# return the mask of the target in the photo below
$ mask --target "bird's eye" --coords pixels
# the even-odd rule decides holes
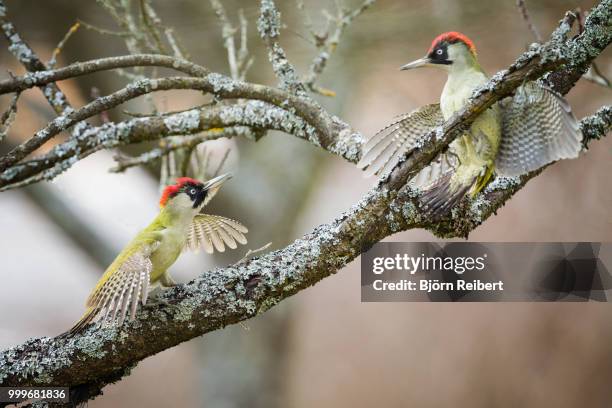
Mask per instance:
[[[191,195],[194,195],[196,193],[196,189],[195,188],[191,188],[189,191],[190,196]]]
[[[438,49],[436,52],[437,55],[441,55],[443,54],[443,50],[442,49]]]

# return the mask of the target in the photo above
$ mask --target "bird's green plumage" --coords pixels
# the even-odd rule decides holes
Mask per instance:
[[[93,306],[89,303],[93,297],[108,280],[129,258],[139,251],[146,251],[153,249],[149,256],[153,267],[150,277],[150,285],[158,282],[176,260],[184,247],[188,228],[196,211],[180,210],[172,203],[162,208],[154,220],[145,228],[138,233],[119,254],[106,270],[89,297],[88,306]]]
[[[223,252],[226,245],[231,248],[237,248],[236,242],[246,244],[246,239],[243,234],[247,232],[246,228],[239,223],[222,217],[209,215],[197,215],[216,193],[223,182],[231,176],[226,174],[212,179],[205,183],[189,178],[178,179],[177,184],[167,187],[162,196],[160,212],[150,224],[136,235],[119,254],[106,270],[87,299],[87,311],[70,332],[75,333],[104,312],[103,321],[110,323],[123,322],[129,309],[129,318],[134,318],[139,304],[145,304],[150,286],[157,283],[167,287],[175,284],[168,272],[168,268],[173,264],[185,248],[196,249],[202,246],[212,252],[212,241],[216,250]]]
[[[475,194],[484,187],[494,171],[494,162],[498,149],[501,136],[501,113],[498,106],[494,105],[476,118],[466,134],[452,143],[449,148],[450,152],[458,157],[460,163],[450,181],[451,192],[458,191],[464,187],[473,185],[472,194]],[[441,95],[440,106],[445,120],[449,119],[454,113],[464,108],[475,89],[488,81],[488,77],[480,66],[474,54],[469,51],[464,44],[460,43],[449,46],[449,54],[454,60],[448,71],[448,78]]]
[[[528,82],[517,89],[514,96],[490,107],[478,116],[465,134],[451,142],[447,151],[441,153],[426,167],[421,170],[409,183],[422,192],[421,201],[423,210],[434,216],[444,214],[469,192],[473,196],[483,190],[494,174],[506,176],[520,176],[560,159],[577,157],[580,151],[582,137],[579,126],[566,100],[540,84]],[[402,66],[402,70],[424,67],[435,67],[446,70],[448,77],[438,104],[424,106],[400,117],[367,140],[363,146],[363,153],[358,166],[373,174],[389,173],[410,151],[420,148],[420,139],[434,128],[441,125],[459,111],[465,108],[475,89],[487,83],[489,79],[478,63],[473,44],[465,35],[455,32],[448,32],[436,37],[426,56]]]

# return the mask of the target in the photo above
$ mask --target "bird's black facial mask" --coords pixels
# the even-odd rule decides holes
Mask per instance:
[[[202,187],[204,186],[191,184],[186,186],[184,191],[190,198],[193,203],[193,208],[195,209],[199,207],[203,203],[205,199],[207,194],[207,190]]]
[[[449,60],[448,51],[448,47],[449,43],[445,41],[437,45],[427,56],[431,64],[451,65],[453,62]]]

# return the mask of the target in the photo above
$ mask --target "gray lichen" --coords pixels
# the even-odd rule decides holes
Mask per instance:
[[[273,39],[277,38],[280,34],[281,20],[281,16],[272,0],[261,0],[260,16],[257,22],[257,28],[260,35],[263,39],[267,37]]]
[[[222,91],[230,92],[235,88],[236,82],[227,76],[216,73],[211,73],[206,76],[207,81],[210,83],[213,88],[213,93],[217,94]]]
[[[163,122],[169,132],[174,133],[191,133],[200,129],[200,112],[197,108],[192,110],[190,110],[165,117]]]

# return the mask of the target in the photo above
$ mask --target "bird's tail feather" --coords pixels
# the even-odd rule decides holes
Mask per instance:
[[[98,310],[93,307],[89,307],[83,315],[75,325],[68,331],[59,336],[74,334],[82,330],[83,328],[94,320],[98,314]]]
[[[437,218],[445,214],[463,198],[472,186],[474,182],[457,187],[453,187],[451,184],[452,173],[447,173],[439,178],[431,188],[425,191],[421,197],[422,208],[427,215]]]

